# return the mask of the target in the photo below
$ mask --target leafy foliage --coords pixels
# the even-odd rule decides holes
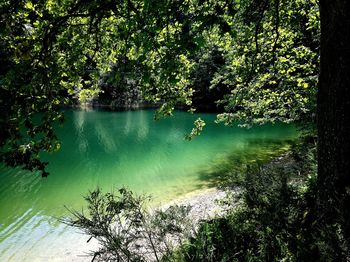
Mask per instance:
[[[282,1],[267,0],[258,5],[254,0],[236,1],[176,1],[133,0],[113,1],[40,1],[22,0],[16,2],[4,1],[0,4],[1,64],[0,74],[1,110],[1,160],[12,166],[21,166],[30,170],[41,170],[45,176],[45,163],[40,163],[39,152],[44,151],[53,152],[60,147],[53,130],[53,123],[61,121],[63,117],[57,110],[57,106],[77,100],[85,104],[101,94],[101,88],[114,96],[123,96],[123,90],[138,90],[146,100],[160,105],[157,116],[171,115],[176,106],[181,105],[192,111],[204,104],[213,105],[217,99],[225,110],[217,119],[231,125],[237,119],[247,124],[281,121],[287,122],[313,118],[318,69],[319,31],[318,7],[315,0]],[[127,94],[126,99],[135,97]],[[36,116],[42,113],[42,118]]]
[[[103,261],[160,261],[161,258],[165,259],[173,250],[175,246],[180,244],[191,232],[191,225],[187,216],[190,209],[189,207],[173,205],[165,210],[156,209],[151,212],[146,210],[145,203],[150,199],[146,197],[134,196],[131,191],[121,188],[118,195],[110,193],[104,194],[98,189],[92,192],[85,198],[88,204],[89,215],[75,211],[71,211],[75,218],[65,220],[64,222],[75,227],[80,228],[90,235],[98,240],[101,245],[100,249],[94,253],[94,258]]]
[[[274,6],[272,1],[265,1],[266,6],[254,9],[253,5],[256,1],[241,1],[241,6],[232,23],[237,36],[233,38],[226,34],[222,41],[221,47],[226,53],[226,64],[212,81],[212,86],[223,83],[231,87],[231,94],[227,95],[221,102],[225,105],[225,113],[218,115],[218,120],[229,124],[239,120],[248,125],[255,123],[259,124],[278,121],[289,122],[302,119],[312,119],[316,106],[316,96],[319,61],[319,36],[320,28],[318,7],[316,1],[277,1],[278,7]]]
[[[200,135],[200,134],[203,129],[205,125],[205,123],[201,118],[197,118],[199,119],[195,120],[194,125],[194,129],[193,127],[191,133],[186,136],[186,138],[187,140],[191,140],[195,137],[199,135]]]
[[[73,212],[75,218],[65,222],[81,229],[98,240],[103,247],[95,253],[95,257],[103,260],[138,261],[291,261],[346,261],[350,256],[349,244],[344,235],[341,222],[330,224],[321,217],[317,208],[316,172],[315,174],[316,157],[314,133],[308,134],[287,154],[264,166],[253,166],[241,171],[245,174],[231,177],[239,179],[225,182],[240,194],[231,194],[223,202],[233,206],[225,216],[214,218],[208,221],[201,221],[195,230],[190,224],[187,216],[190,207],[172,206],[165,210],[156,210],[149,212],[142,206],[146,198],[136,197],[129,191],[121,189],[118,194],[102,194],[99,189],[86,196],[89,206],[89,214]]]
[[[190,239],[174,256],[180,261],[347,261],[350,256],[349,244],[344,237],[344,233],[339,223],[330,224],[320,218],[315,204],[317,200],[315,171],[315,144],[307,142],[297,145],[294,153],[262,168],[250,170],[243,180],[238,181],[243,190],[240,197],[241,204],[239,208],[233,209],[226,217],[213,219],[202,223],[195,237]],[[236,199],[230,199],[227,203],[234,203]]]

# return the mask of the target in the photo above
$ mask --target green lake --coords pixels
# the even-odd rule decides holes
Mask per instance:
[[[259,160],[264,161],[287,149],[291,141],[297,138],[297,130],[295,126],[282,124],[260,126],[248,129],[214,124],[215,114],[191,114],[178,111],[170,118],[154,121],[154,110],[145,110],[121,112],[66,110],[65,114],[65,125],[56,130],[62,142],[61,150],[51,155],[41,156],[50,163],[47,170],[51,173],[47,178],[18,169],[0,168],[0,261],[69,261],[66,256],[76,256],[76,253],[87,251],[85,245],[87,237],[61,223],[57,219],[68,215],[66,207],[81,210],[85,204],[82,197],[98,186],[104,191],[110,191],[125,186],[140,194],[152,194],[154,203],[161,204],[191,192],[215,186],[222,180],[218,171],[226,167]],[[185,134],[190,132],[193,126],[193,121],[199,116],[206,121],[206,127],[202,134],[191,142],[184,139]],[[85,257],[78,257],[77,260],[90,261]]]

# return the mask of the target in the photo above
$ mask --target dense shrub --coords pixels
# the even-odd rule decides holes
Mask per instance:
[[[300,144],[296,144],[291,153],[261,168],[250,168],[244,177],[239,183],[242,189],[240,196],[242,203],[239,208],[233,209],[224,217],[202,222],[196,235],[185,244],[181,248],[174,256],[176,261],[349,261],[349,244],[344,238],[340,225],[336,223],[332,224],[325,223],[319,215],[317,208],[316,191],[315,143],[311,136],[306,136]]]
[[[144,208],[145,198],[133,196],[130,191],[122,189],[116,194],[102,194],[100,190],[93,191],[86,199],[89,205],[89,215],[73,212],[76,218],[67,222],[83,230],[97,239],[102,245],[101,249],[94,254],[103,260],[122,261],[261,261],[350,261],[349,242],[344,237],[340,223],[325,220],[317,207],[316,160],[316,149],[315,136],[303,136],[300,143],[295,144],[290,152],[261,167],[256,163],[246,168],[238,169],[231,173],[231,179],[225,180],[228,187],[235,188],[236,194],[229,194],[223,202],[232,204],[226,215],[201,222],[194,231],[188,220],[189,207],[175,206],[165,210],[158,210],[151,212]]]
[[[63,221],[67,224],[79,228],[92,237],[98,240],[101,246],[97,251],[93,252],[93,260],[106,261],[158,261],[162,258],[164,259],[173,251],[174,247],[180,245],[182,240],[187,238],[191,230],[191,224],[187,218],[189,211],[189,207],[174,205],[164,210],[158,209],[150,211],[146,208],[148,197],[136,196],[129,190],[123,188],[117,193],[108,193],[104,194],[100,189],[90,192],[85,198],[88,204],[88,213],[72,211],[73,217]]]

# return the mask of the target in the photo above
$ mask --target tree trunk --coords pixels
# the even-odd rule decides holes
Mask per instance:
[[[318,103],[318,197],[322,218],[328,223],[340,223],[343,227],[346,238],[349,239],[350,235],[350,115],[347,110],[350,110],[350,0],[320,0],[321,28],[321,69],[319,81]]]

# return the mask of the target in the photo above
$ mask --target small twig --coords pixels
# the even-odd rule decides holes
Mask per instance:
[[[272,54],[272,61],[271,61],[274,67],[275,67],[276,53],[277,47],[277,43],[279,39],[280,35],[279,30],[279,21],[280,23],[279,14],[279,10],[280,0],[274,0],[275,16],[275,32],[276,36],[273,47]]]

